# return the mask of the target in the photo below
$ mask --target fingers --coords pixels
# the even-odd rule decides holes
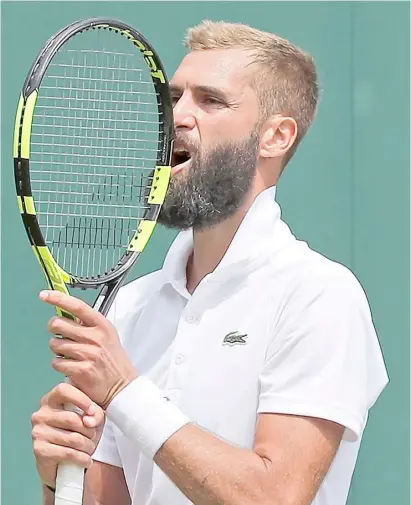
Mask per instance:
[[[91,456],[93,454],[96,445],[93,440],[79,432],[73,431],[69,431],[43,424],[36,424],[32,430],[32,436],[33,442],[40,441],[45,441],[49,444],[60,446],[83,452]],[[93,439],[96,436],[94,432]]]
[[[91,440],[95,439],[97,434],[96,425],[93,426],[89,423],[85,425],[82,417],[74,412],[63,410],[46,410],[46,407],[44,407],[32,415],[32,421],[33,431],[36,426],[42,426],[46,425],[50,427],[67,431],[72,431],[81,434]],[[93,418],[94,422],[95,418]]]
[[[63,409],[65,404],[70,403],[83,411],[87,414],[93,403],[89,397],[80,390],[79,390],[69,383],[61,383],[56,386],[46,395],[41,399],[41,405],[47,405],[54,409]]]
[[[92,459],[90,455],[72,448],[59,445],[50,444],[50,443],[44,440],[35,440],[33,443],[33,451],[39,466],[42,461],[47,461],[47,465],[49,466],[51,461],[57,464],[63,461],[69,461],[88,469],[92,464]]]
[[[84,383],[88,384],[93,381],[94,371],[94,364],[90,361],[78,361],[74,359],[57,357],[52,360],[52,365],[53,369],[61,373],[67,377],[69,377],[71,382],[76,386],[78,386],[81,379]]]
[[[86,468],[90,467],[92,463],[91,456],[94,452],[102,432],[104,421],[104,413],[101,408],[96,405],[82,392],[70,384],[62,383],[57,386],[49,393],[43,397],[40,409],[32,415],[32,429],[33,449],[36,459],[38,472],[43,482],[54,487],[55,483],[57,465],[63,461],[69,461]],[[68,403],[87,413],[82,416],[77,413],[64,408]]]
[[[96,358],[97,350],[95,346],[87,344],[74,342],[69,338],[71,337],[65,338],[57,337],[50,339],[49,346],[52,352],[58,356],[63,356],[66,358],[70,358],[74,360],[84,361]]]
[[[107,320],[103,315],[96,311],[83,301],[79,299],[58,291],[49,290],[51,291],[42,291],[40,294],[40,299],[50,304],[58,307],[75,316],[87,326],[105,325]]]
[[[85,333],[86,327],[80,324],[73,320],[62,317],[55,316],[49,320],[47,327],[48,331],[53,334],[58,335],[64,335],[64,337],[73,340],[78,340]]]
[[[53,409],[59,410],[63,410],[66,404],[71,404],[83,411],[85,415],[95,418],[95,426],[97,426],[103,422],[104,418],[104,411],[93,402],[85,393],[68,383],[60,383],[49,393],[42,398],[41,405],[46,405]],[[70,413],[78,417],[78,414]],[[64,361],[62,358],[60,361]]]

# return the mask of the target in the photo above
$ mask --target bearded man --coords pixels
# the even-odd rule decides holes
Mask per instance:
[[[87,468],[84,505],[345,505],[368,413],[388,381],[365,293],[350,270],[328,259],[295,238],[283,220],[275,195],[277,181],[315,117],[318,98],[317,74],[312,57],[283,38],[240,24],[206,22],[189,30],[187,38],[188,52],[171,81],[176,137],[170,188],[159,220],[166,226],[180,230],[161,269],[122,287],[107,319],[76,298],[53,292],[43,293],[41,298],[76,315],[82,324],[54,317],[48,325],[51,332],[73,340],[51,339],[51,350],[72,359],[54,359],[53,368],[68,375],[74,385],[62,383],[44,397],[41,408],[33,415],[34,451],[47,505],[53,504],[57,464],[69,460]],[[68,401],[84,411],[84,416],[63,410]]]

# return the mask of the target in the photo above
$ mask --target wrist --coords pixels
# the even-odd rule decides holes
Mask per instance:
[[[139,376],[136,370],[133,367],[126,376],[121,378],[118,383],[114,385],[107,395],[105,401],[100,404],[101,407],[105,412],[115,397],[122,391],[132,382]]]
[[[120,393],[115,396],[106,411],[107,417],[130,439],[137,443],[142,451],[146,456],[153,458],[162,445],[177,431],[191,421],[164,395],[166,394],[146,377],[140,375],[126,386]]]

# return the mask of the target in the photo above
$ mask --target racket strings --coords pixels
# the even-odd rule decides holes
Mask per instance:
[[[148,196],[161,139],[159,133],[162,123],[162,117],[158,110],[158,96],[154,88],[149,71],[139,52],[135,51],[123,36],[104,31],[90,31],[75,37],[56,56],[50,65],[42,82],[33,120],[30,169],[32,189],[40,226],[46,241],[58,263],[68,272],[79,277],[90,278],[102,275],[116,265],[125,252],[148,206]]]
[[[129,218],[114,221],[114,227],[111,231],[112,220],[104,218],[101,222],[102,226],[97,227],[97,221],[89,219],[89,216],[79,217],[73,216],[73,226],[67,225],[63,228],[56,226],[58,229],[58,236],[51,243],[51,245],[59,246],[63,243],[75,247],[85,247],[92,248],[96,247],[107,248],[117,248],[123,246],[122,240],[122,236],[125,231],[129,233],[133,232]],[[104,233],[105,230],[112,233]]]

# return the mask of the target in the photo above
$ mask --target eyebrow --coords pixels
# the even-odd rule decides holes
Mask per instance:
[[[202,85],[193,86],[193,91],[212,95],[223,100],[227,100],[228,98],[227,94],[222,90],[218,88],[212,86]],[[178,93],[182,94],[184,90],[181,86],[170,84],[170,91],[173,93]]]

